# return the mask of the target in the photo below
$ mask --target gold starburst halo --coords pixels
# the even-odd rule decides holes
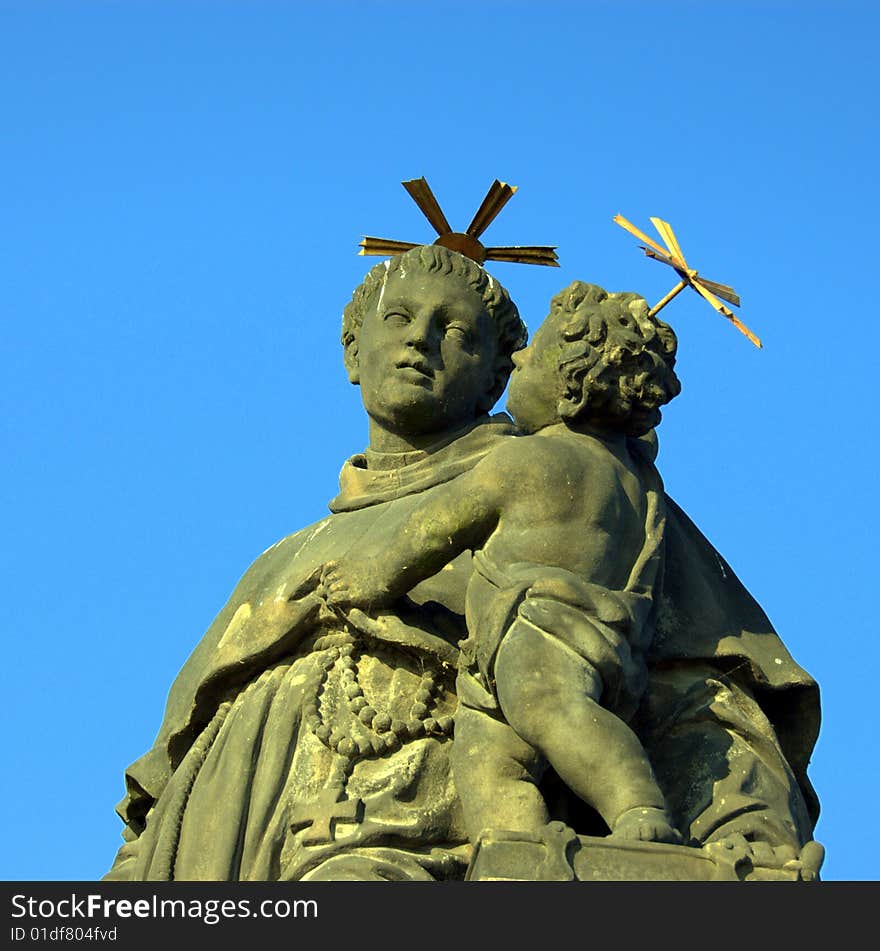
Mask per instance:
[[[648,257],[670,266],[681,278],[680,282],[649,311],[650,316],[655,315],[686,287],[690,286],[712,305],[714,309],[725,317],[759,349],[763,347],[762,342],[719,298],[727,301],[735,306],[740,306],[740,299],[732,287],[705,278],[687,264],[675,234],[670,224],[656,217],[649,218],[667,247],[662,247],[619,213],[612,220],[643,242],[642,249]]]
[[[467,229],[461,233],[453,230],[424,177],[403,182],[402,184],[439,236],[433,243],[464,255],[481,265],[487,260],[559,267],[555,247],[533,246],[485,247],[479,239],[516,191],[517,187],[495,179]],[[366,236],[360,243],[359,255],[396,255],[418,246],[418,243]]]

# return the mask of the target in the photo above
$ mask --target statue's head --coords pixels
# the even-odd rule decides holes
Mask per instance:
[[[511,354],[525,344],[526,330],[506,290],[475,262],[441,246],[419,246],[373,267],[344,310],[342,336],[345,363],[351,382],[360,385],[364,406],[372,422],[390,432],[412,436],[440,433],[470,421],[491,410],[503,391],[513,366]]]
[[[573,425],[583,422],[635,436],[643,435],[658,424],[661,418],[660,407],[679,394],[681,387],[674,370],[677,339],[670,326],[649,314],[647,301],[635,293],[609,293],[598,286],[577,281],[552,298],[550,312],[529,347],[514,356],[515,370],[510,384],[508,408],[522,429],[531,432],[560,421]]]

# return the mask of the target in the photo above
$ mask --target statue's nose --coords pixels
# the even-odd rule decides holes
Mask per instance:
[[[427,353],[436,346],[438,336],[432,319],[428,316],[423,316],[414,320],[409,324],[406,340],[407,345],[422,352]]]

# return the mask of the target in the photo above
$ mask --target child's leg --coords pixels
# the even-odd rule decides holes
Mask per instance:
[[[546,806],[536,785],[542,765],[541,757],[505,724],[478,710],[460,705],[455,716],[455,730],[451,756],[453,777],[462,805],[466,829],[472,842],[487,828],[509,831],[537,830],[549,821]]]
[[[672,841],[680,840],[666,815],[664,798],[641,742],[625,723],[598,703],[603,687],[600,675],[583,657],[521,617],[515,621],[501,643],[495,661],[496,692],[505,718],[522,739],[543,753],[565,784],[600,813],[613,833],[624,837]]]

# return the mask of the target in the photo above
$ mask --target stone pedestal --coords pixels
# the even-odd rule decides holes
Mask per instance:
[[[470,881],[803,881],[818,877],[794,859],[777,867],[766,867],[754,864],[746,849],[714,844],[701,848],[577,835],[563,823],[552,822],[541,833],[486,831],[478,840],[466,877]]]

